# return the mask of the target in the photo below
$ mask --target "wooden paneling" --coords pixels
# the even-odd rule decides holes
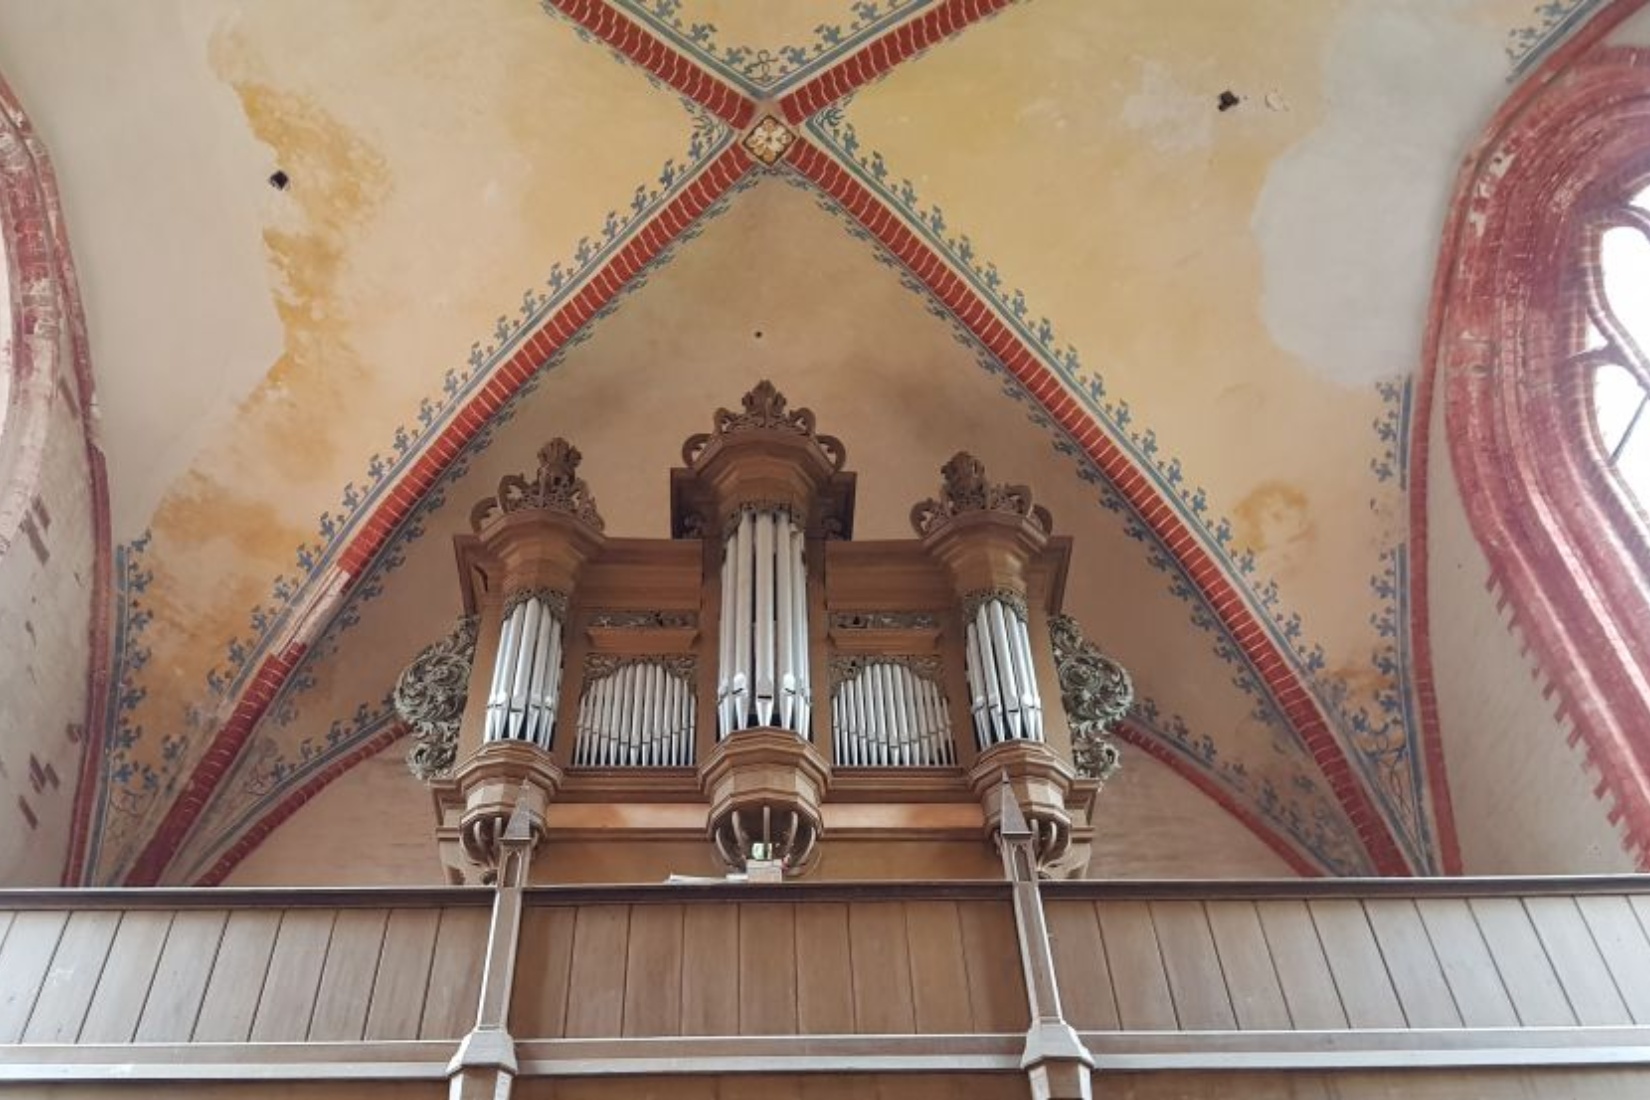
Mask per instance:
[[[905,902],[906,922],[916,1032],[922,1033],[961,1034],[980,1030],[974,1019],[970,999],[960,917],[957,903],[947,901]]]
[[[1639,1025],[1650,1025],[1650,938],[1636,916],[1628,899],[1620,896],[1582,896],[1575,900],[1635,1023]]]
[[[288,910],[282,916],[251,1031],[252,1041],[298,1041],[307,1036],[336,915],[333,910]]]
[[[1254,903],[1249,901],[1217,901],[1207,903],[1205,907],[1238,1027],[1245,1030],[1288,1030],[1291,1026],[1291,1021],[1269,948]]]
[[[80,1041],[87,1043],[123,1043],[132,1041],[148,998],[173,917],[169,911],[132,910],[123,914],[80,1032]]]
[[[1016,926],[1010,904],[1006,901],[972,900],[958,904],[972,1015],[980,1031],[988,1033],[1011,1033],[1024,1031],[1029,1025],[1030,1019],[1023,972],[1019,961]]]
[[[1548,959],[1521,899],[1515,898],[1477,898],[1469,902],[1504,986],[1523,1026],[1563,1026],[1578,1023],[1567,997]]]
[[[565,1035],[565,1018],[576,914],[576,908],[556,907],[527,907],[523,916],[510,1022],[512,1032],[523,1038],[557,1038]]]
[[[794,923],[794,905],[782,903],[755,903],[739,906],[739,970],[740,1035],[795,1034],[797,1026],[797,948]]]
[[[424,1007],[441,913],[440,909],[398,909],[389,914],[379,962],[375,974],[364,1036],[369,1040],[417,1039]]]
[[[1363,903],[1408,1026],[1416,1028],[1445,1028],[1462,1026],[1462,1019],[1440,962],[1415,904],[1410,899],[1377,899]]]
[[[1059,981],[1064,1015],[1079,1030],[1117,1030],[1120,1022],[1094,904],[1086,901],[1056,901],[1046,906],[1046,920],[1050,933],[1051,949]]]
[[[626,966],[622,1032],[626,1036],[673,1036],[681,1033],[682,1010],[683,930],[684,911],[681,905],[639,905],[632,908]]]
[[[340,910],[333,924],[308,1033],[310,1041],[358,1041],[363,1037],[389,914],[383,909]]]
[[[795,920],[797,943],[804,946],[797,956],[798,1029],[805,1034],[848,1034],[855,1031],[852,977],[848,927],[848,907],[843,903],[826,902],[796,907]]]
[[[21,1039],[69,916],[68,912],[47,910],[18,913],[11,923],[0,949],[0,1043],[15,1043]]]
[[[862,1033],[907,1034],[915,1030],[914,1005],[904,907],[900,902],[855,902],[848,907],[852,964],[853,996],[856,1030]]]
[[[575,926],[572,964],[569,983],[565,1033],[568,1037],[611,1037],[621,1034],[630,911],[629,905],[589,905],[578,908]]]
[[[1619,1025],[1633,1023],[1632,1018],[1594,938],[1574,899],[1562,897],[1536,897],[1525,900],[1524,905],[1559,979],[1578,1022],[1584,1025]]]
[[[460,1039],[475,1025],[482,972],[485,962],[490,915],[487,910],[475,907],[449,907],[441,911],[425,1006],[418,1034],[423,1039]]]
[[[1519,1021],[1470,905],[1466,899],[1425,898],[1416,900],[1417,910],[1432,943],[1464,1025],[1468,1027],[1517,1027]]]
[[[1405,1018],[1362,902],[1352,899],[1326,899],[1309,902],[1312,920],[1335,982],[1336,990],[1350,1026],[1354,1028],[1402,1028],[1406,1026]]]
[[[1122,1026],[1130,1030],[1177,1030],[1178,1023],[1149,903],[1132,901],[1097,903],[1097,910],[1107,959]]]
[[[1167,901],[1150,903],[1150,911],[1179,1027],[1183,1030],[1232,1030],[1236,1025],[1226,981],[1202,902]]]
[[[1291,1019],[1296,1029],[1344,1028],[1348,1026],[1346,1014],[1335,986],[1334,979],[1310,912],[1304,901],[1272,901],[1257,904],[1257,911]]]
[[[69,1043],[78,1038],[121,918],[118,912],[92,910],[73,913],[64,927],[22,1037],[27,1043]]]
[[[267,973],[281,917],[280,911],[241,910],[231,913],[225,925],[194,1031],[194,1041],[242,1042],[248,1039]]]
[[[684,909],[684,969],[682,979],[682,1031],[688,1035],[738,1035],[740,1026],[739,981],[740,906],[693,904]]]
[[[178,911],[173,918],[135,1036],[137,1042],[187,1042],[193,1034],[229,916],[225,910]]]

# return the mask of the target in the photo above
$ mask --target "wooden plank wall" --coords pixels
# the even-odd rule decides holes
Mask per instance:
[[[735,902],[647,902],[606,905],[530,905],[524,917],[510,1029],[520,1038],[706,1035],[1020,1033],[1029,1023],[1012,911],[1007,900],[924,900],[901,901]]]
[[[1123,900],[1049,899],[1047,916],[1066,1015],[1079,1030],[1275,1030],[1650,1025],[1650,896],[1589,894],[1576,896],[1234,898],[1225,900]]]
[[[31,910],[0,914],[0,1043],[67,1043],[305,1041],[359,1041],[365,1039],[458,1039],[473,1025],[487,935],[488,909],[466,906],[405,909],[139,909]]]

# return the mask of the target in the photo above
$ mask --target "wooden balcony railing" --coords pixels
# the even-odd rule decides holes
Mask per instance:
[[[714,885],[528,889],[522,892],[507,1020],[522,1078],[731,1072],[997,1074],[1020,1096],[1034,981],[1042,1019],[1069,1022],[1100,1073],[1157,1069],[1309,1069],[1515,1065],[1634,1066],[1650,1062],[1650,878],[1324,881],[1277,883],[1047,883],[1034,888],[1059,999],[1052,1007],[1017,886],[1009,883]],[[439,1079],[475,1022],[491,941],[501,934],[491,888],[415,890],[23,891],[0,893],[0,1081]]]

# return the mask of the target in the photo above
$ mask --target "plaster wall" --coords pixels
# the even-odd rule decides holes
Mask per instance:
[[[1546,694],[1542,675],[1525,649],[1505,605],[1490,585],[1489,565],[1472,533],[1443,433],[1443,405],[1438,401],[1434,416],[1429,477],[1429,593],[1434,666],[1446,767],[1465,873],[1483,875],[1636,871],[1621,831],[1610,819],[1609,806],[1595,794],[1598,778],[1572,740],[1572,726],[1555,715],[1556,700]]]
[[[80,411],[70,395],[72,383],[49,376],[21,381],[17,400],[39,400],[49,405],[38,477],[32,484],[0,485],[0,491],[21,494],[22,520],[16,531],[0,537],[0,883],[9,886],[57,885],[64,862],[86,714],[91,608],[95,561],[90,480]]]

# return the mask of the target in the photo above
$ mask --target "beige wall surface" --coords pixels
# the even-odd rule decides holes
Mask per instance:
[[[57,886],[67,851],[71,807],[79,778],[87,698],[92,594],[96,567],[90,479],[82,415],[69,395],[74,382],[49,376],[34,381],[44,389],[46,433],[37,482],[0,485],[0,494],[16,492],[26,515],[9,546],[0,545],[0,884],[11,886]],[[0,482],[10,472],[0,463]]]
[[[1464,870],[1470,874],[1625,872],[1637,869],[1606,803],[1595,791],[1598,779],[1581,748],[1570,743],[1573,726],[1556,716],[1557,699],[1547,692],[1545,677],[1523,645],[1503,601],[1490,583],[1489,566],[1471,531],[1442,430],[1443,401],[1434,416],[1429,494],[1429,571],[1434,667],[1448,778],[1460,837]]]

